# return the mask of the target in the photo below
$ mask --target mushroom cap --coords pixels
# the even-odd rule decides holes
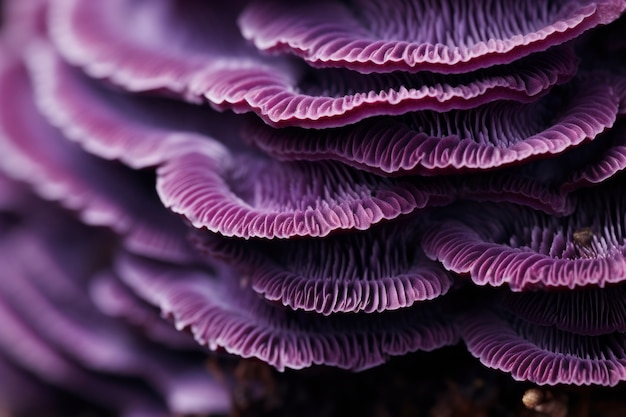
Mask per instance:
[[[515,291],[522,291],[535,288],[558,287],[574,288],[589,285],[603,286],[612,283],[618,283],[626,280],[626,245],[623,234],[626,219],[624,194],[617,179],[603,187],[599,187],[576,196],[576,210],[572,214],[559,218],[524,207],[508,204],[461,205],[448,211],[441,223],[433,224],[424,234],[423,245],[426,255],[442,262],[445,268],[456,273],[469,275],[473,282],[479,285],[501,286],[505,284]]]
[[[30,184],[39,195],[49,200],[58,201],[66,207],[79,212],[83,221],[94,226],[106,226],[125,237],[127,247],[140,253],[175,260],[188,260],[192,252],[184,239],[185,226],[162,207],[153,189],[145,187],[145,183],[155,180],[114,163],[103,161],[84,152],[76,145],[69,142],[40,116],[33,102],[31,88],[24,68],[17,62],[5,62],[0,71],[0,147],[4,156],[0,163],[6,174]]]
[[[177,413],[204,413],[225,411],[229,405],[225,390],[203,369],[202,362],[182,354],[178,355],[159,346],[145,341],[127,327],[101,314],[90,301],[87,291],[87,286],[95,270],[101,267],[103,248],[110,244],[110,235],[101,230],[86,227],[56,208],[42,204],[41,210],[24,216],[19,226],[0,238],[0,260],[3,265],[0,282],[0,309],[2,313],[0,335],[0,352],[50,385],[70,390],[79,396],[111,409],[123,409],[141,405],[165,408]]]
[[[141,331],[146,338],[160,345],[179,350],[197,351],[201,348],[188,333],[176,330],[170,322],[161,317],[157,309],[139,298],[110,271],[106,271],[97,275],[91,282],[89,286],[89,295],[97,309],[105,315],[116,318],[128,323]]]
[[[323,130],[294,128],[274,129],[260,122],[250,123],[245,132],[245,139],[281,160],[337,160],[358,168],[385,175],[405,175],[409,174],[430,175],[486,170],[552,156],[589,141],[613,125],[618,114],[620,98],[613,93],[615,78],[606,73],[583,76],[561,88],[555,87],[543,97],[530,103],[503,101],[490,102],[467,110],[454,110],[445,112],[423,111],[409,113],[404,116],[369,118],[356,124],[340,128]]]
[[[203,152],[191,152],[163,163],[157,170],[157,189],[164,205],[174,212],[183,215],[195,228],[204,228],[227,236],[273,238],[287,238],[297,236],[322,237],[337,229],[366,229],[380,221],[392,219],[420,208],[448,203],[454,199],[445,183],[385,179],[353,169],[341,164],[324,161],[303,163],[287,162],[281,163],[253,154],[241,154],[225,160]]]
[[[362,370],[384,363],[389,357],[419,350],[427,351],[456,343],[458,330],[451,312],[445,301],[437,300],[404,309],[376,314],[340,314],[325,316],[309,312],[294,311],[269,303],[256,293],[234,273],[225,268],[214,270],[186,268],[143,259],[127,254],[119,254],[116,271],[121,280],[148,302],[159,307],[164,315],[172,318],[178,329],[189,328],[197,341],[213,350],[221,347],[230,353],[245,357],[255,357],[281,370],[285,368],[299,369],[315,365],[325,365],[354,370]]]
[[[243,278],[251,288],[268,300],[278,302],[293,309],[311,311],[326,315],[342,312],[356,312],[375,313],[409,307],[415,303],[436,298],[447,293],[453,283],[453,278],[438,264],[427,259],[421,251],[419,225],[428,218],[423,215],[404,221],[400,220],[375,226],[363,232],[358,231],[332,234],[323,239],[307,239],[267,241],[257,239],[244,242],[204,232],[194,234],[195,245],[208,255],[209,259],[221,259],[238,270]]]
[[[357,0],[346,2],[335,0],[291,2],[287,0],[255,1],[246,7],[239,20],[242,35],[253,42],[257,48],[270,52],[295,54],[314,66],[321,67],[331,66],[348,68],[362,72],[419,71],[432,71],[446,73],[459,73],[514,61],[534,52],[542,51],[575,38],[588,29],[616,20],[626,8],[624,0],[567,0],[537,4],[522,2],[513,3],[500,0],[496,2],[464,0],[460,2],[419,0],[408,2],[397,0],[383,3],[371,0]]]
[[[554,327],[540,326],[506,314],[493,312],[484,312],[466,316],[462,326],[462,337],[470,352],[485,365],[511,374],[515,379],[533,382],[542,385],[568,384],[575,385],[598,385],[613,386],[626,379],[626,352],[624,348],[626,335],[620,332],[591,336],[585,336],[567,332]]]
[[[84,148],[106,158],[118,158],[135,168],[157,164],[157,190],[165,206],[182,215],[195,227],[207,229],[231,236],[260,237],[323,236],[337,229],[364,229],[382,220],[394,218],[430,204],[443,204],[450,201],[452,192],[445,185],[434,182],[391,180],[382,178],[334,162],[305,163],[278,163],[243,144],[232,129],[207,129],[208,120],[219,125],[227,120],[207,109],[193,109],[189,116],[189,127],[175,119],[173,110],[188,111],[191,107],[171,102],[129,97],[122,93],[95,87],[68,75],[73,73],[50,50],[41,44],[39,50],[31,56],[30,66],[36,82],[40,106],[51,122],[60,127],[64,134],[81,144]],[[39,62],[55,70],[45,73],[36,68]],[[129,198],[127,211],[137,210],[138,204],[131,204],[132,193]],[[90,169],[107,164],[94,159]],[[56,145],[57,153],[68,159],[68,151],[61,152]],[[208,137],[206,130],[212,130],[219,138]],[[112,172],[104,167],[102,177]],[[109,179],[108,183],[120,183]]]
[[[264,57],[245,43],[237,31],[234,20],[241,2],[218,8],[201,1],[188,1],[182,4],[165,0],[134,2],[126,0],[113,0],[109,2],[93,2],[82,0],[63,0],[52,3],[49,23],[52,40],[67,61],[82,68],[93,77],[106,79],[132,92],[143,91],[164,92],[192,102],[207,102],[216,108],[244,112],[253,111],[272,126],[332,127],[346,125],[374,115],[398,114],[425,109],[443,111],[461,108],[465,109],[497,99],[530,101],[556,84],[571,78],[575,71],[577,61],[573,55],[560,51],[529,58],[508,66],[498,67],[467,75],[443,77],[432,73],[406,74],[401,73],[364,75],[341,69],[313,70],[291,59]]]
[[[626,289],[623,284],[601,288],[593,287],[576,289],[576,290],[525,292],[514,293],[509,291],[502,291],[498,304],[509,313],[526,321],[542,326],[552,326],[567,332],[590,336],[606,334],[616,332],[626,332],[626,299],[623,294]]]

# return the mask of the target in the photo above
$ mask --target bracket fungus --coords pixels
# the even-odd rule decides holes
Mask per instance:
[[[200,0],[5,0],[0,42],[0,391],[0,406],[26,416],[36,402],[54,408],[58,390],[112,414],[151,416],[226,413],[238,397],[238,363],[263,363],[298,379],[310,367],[364,371],[402,355],[409,358],[457,343],[486,366],[536,384],[615,385],[626,379],[626,196],[623,185],[626,165],[626,0],[556,0],[551,2],[384,0],[237,0],[222,4]]]

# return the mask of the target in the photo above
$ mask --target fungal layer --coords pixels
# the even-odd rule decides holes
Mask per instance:
[[[590,287],[575,291],[559,290],[546,290],[531,292],[514,293],[507,289],[498,290],[494,295],[497,300],[489,307],[464,318],[463,337],[470,351],[488,365],[511,373],[516,379],[533,381],[540,384],[615,385],[624,379],[624,338],[623,283],[602,288]]]
[[[44,383],[51,384],[107,408],[121,412],[145,411],[155,415],[169,409],[183,413],[220,412],[227,409],[227,392],[211,376],[201,371],[196,360],[145,341],[120,323],[111,320],[100,313],[90,301],[85,286],[98,266],[105,246],[111,243],[111,236],[103,230],[94,230],[78,223],[64,212],[31,196],[24,203],[26,208],[35,204],[45,209],[28,214],[23,208],[19,212],[20,224],[3,234],[1,242],[3,270],[0,286],[0,309],[2,313],[2,327],[0,339],[4,357]]]
[[[325,239],[304,239],[294,242],[267,242],[258,240],[245,242],[198,233],[195,238],[196,244],[208,257],[221,259],[235,266],[240,272],[242,285],[249,285],[268,300],[277,301],[290,308],[316,312],[326,315],[339,312],[380,312],[408,307],[417,302],[434,299],[448,292],[453,282],[452,277],[436,263],[426,259],[420,248],[419,221],[399,221],[374,227],[365,232],[336,234]]]
[[[247,130],[247,140],[283,160],[315,160],[334,159],[365,170],[394,175],[415,173],[424,175],[496,168],[562,152],[593,139],[614,123],[619,109],[619,97],[612,92],[612,76],[598,73],[573,81],[565,88],[553,88],[546,96],[529,103],[519,103],[508,101],[494,101],[466,110],[453,110],[445,112],[425,111],[409,113],[403,117],[370,118],[353,126],[336,129],[315,130],[293,129],[273,129],[260,123],[252,124]]]
[[[325,316],[289,310],[263,301],[247,284],[237,281],[229,270],[217,270],[212,273],[201,269],[190,269],[153,262],[122,254],[118,259],[116,269],[121,280],[148,302],[160,308],[166,316],[172,317],[178,329],[189,328],[197,341],[213,349],[220,347],[231,353],[246,357],[258,358],[280,369],[287,367],[297,369],[319,364],[354,370],[362,370],[381,364],[390,356],[395,356],[418,350],[429,350],[456,343],[458,339],[458,330],[453,319],[454,315],[445,300],[421,305],[415,308],[389,312],[373,316],[365,314]]]
[[[625,379],[623,282],[626,277],[626,197],[622,185],[626,163],[626,71],[621,58],[625,0],[563,0],[541,3],[486,1],[235,1],[220,6],[201,0],[46,0],[26,2],[7,0],[0,55],[0,299],[0,370],[15,380],[15,398],[47,398],[57,387],[114,413],[156,415],[226,412],[229,375],[218,383],[205,369],[207,356],[225,368],[237,357],[254,358],[282,370],[324,365],[357,371],[384,364],[389,358],[463,342],[482,363],[536,384],[614,385]],[[17,399],[12,407],[21,412],[28,403]],[[107,393],[107,404],[93,392]]]
[[[500,286],[505,284],[515,291],[537,288],[554,287],[567,287],[571,289],[589,285],[603,286],[610,283],[618,283],[626,279],[625,240],[623,233],[625,226],[624,196],[617,178],[608,185],[576,195],[577,210],[570,215],[557,218],[535,210],[511,205],[482,205],[480,209],[463,206],[451,209],[444,217],[449,217],[428,230],[423,241],[424,249],[431,258],[440,260],[446,268],[460,274],[467,274],[478,285]],[[457,210],[466,211],[461,220]]]
[[[538,7],[527,3],[468,1],[454,3],[420,0],[408,2],[396,1],[386,4],[373,0],[361,0],[345,2],[330,0],[322,2],[307,1],[296,4],[283,0],[266,2],[254,2],[244,10],[239,20],[243,36],[252,40],[259,49],[280,52],[287,51],[302,57],[315,66],[341,66],[365,72],[412,71],[431,71],[447,73],[457,73],[514,61],[533,52],[541,51],[575,38],[589,28],[615,20],[625,8],[623,1],[610,0],[590,1],[566,0],[542,4]]]

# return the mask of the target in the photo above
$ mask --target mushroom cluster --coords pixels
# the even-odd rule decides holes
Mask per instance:
[[[48,390],[59,388],[120,414],[211,414],[228,410],[228,376],[207,373],[206,360],[228,361],[230,355],[260,360],[280,370],[323,365],[358,371],[377,366],[392,357],[462,343],[485,365],[537,384],[614,385],[626,379],[626,177],[626,54],[626,0],[560,0],[541,2],[498,0],[234,0],[222,4],[205,0],[6,0],[0,48],[0,401],[19,411],[36,400],[55,402]]]

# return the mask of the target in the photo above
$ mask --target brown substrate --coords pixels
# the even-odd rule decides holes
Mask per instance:
[[[626,383],[614,388],[584,387],[537,387],[532,384],[514,381],[506,374],[485,368],[460,345],[429,353],[418,353],[391,360],[388,364],[360,373],[353,373],[324,368],[279,373],[259,362],[250,360],[241,360],[236,369],[232,417],[279,416],[323,417],[329,416],[390,417],[611,417],[626,416]]]

